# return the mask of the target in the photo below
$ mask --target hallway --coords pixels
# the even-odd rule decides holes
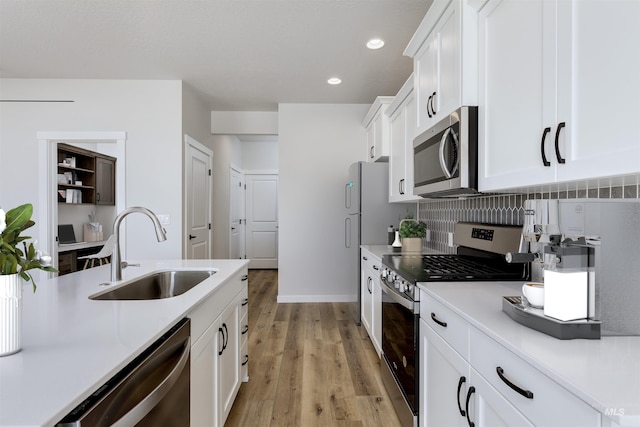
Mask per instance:
[[[277,304],[277,270],[249,270],[249,382],[242,385],[225,426],[383,426],[388,427],[399,426],[399,422],[380,379],[379,368],[380,360],[364,329],[356,325],[350,316],[347,303],[305,303]]]

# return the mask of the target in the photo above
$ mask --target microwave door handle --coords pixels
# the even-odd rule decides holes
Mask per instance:
[[[451,134],[453,142],[453,147],[455,152],[457,153],[458,149],[458,140],[456,135],[452,128],[448,128],[444,133],[441,139],[439,149],[439,158],[441,167],[447,179],[451,179],[457,171],[459,163],[459,156],[456,154],[455,158],[455,162],[451,170],[448,169],[446,162],[444,150],[448,139],[449,134]]]

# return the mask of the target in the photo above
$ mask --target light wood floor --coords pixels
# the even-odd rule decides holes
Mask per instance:
[[[299,303],[277,304],[277,270],[249,270],[249,382],[242,385],[225,426],[351,426],[377,426],[392,427],[400,425],[397,417],[380,379],[379,359],[363,327],[356,325],[349,312],[349,303]]]

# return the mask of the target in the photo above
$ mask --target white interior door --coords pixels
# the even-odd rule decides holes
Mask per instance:
[[[247,256],[250,260],[249,268],[258,269],[276,269],[278,265],[278,208],[277,204],[278,186],[278,176],[274,174],[246,175],[247,191],[246,203],[247,217],[247,222],[246,226],[247,232],[246,240]]]
[[[211,244],[212,232],[211,228],[212,216],[211,202],[212,180],[212,165],[213,155],[212,151],[189,136],[185,134],[185,193],[186,197],[185,206],[185,220],[184,251],[186,259],[211,259]]]
[[[230,171],[230,232],[229,259],[242,259],[246,258],[244,240],[244,228],[243,219],[245,211],[244,206],[244,195],[245,191],[243,182],[245,176],[237,170],[232,168]]]

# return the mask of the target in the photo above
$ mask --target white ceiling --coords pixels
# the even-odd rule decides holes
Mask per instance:
[[[370,103],[379,95],[394,95],[411,73],[413,62],[402,53],[433,0],[6,0],[0,0],[0,77],[19,78],[142,79],[180,79],[195,89],[213,111],[238,110],[277,111],[277,103]],[[387,44],[380,50],[368,50],[364,44],[373,37],[383,38]],[[334,75],[344,80],[340,86],[330,86],[325,82]]]

